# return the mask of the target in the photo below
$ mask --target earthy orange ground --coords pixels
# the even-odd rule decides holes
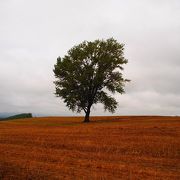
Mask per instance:
[[[0,179],[10,179],[14,180],[19,179],[24,180],[29,179],[90,179],[148,179],[180,179],[180,117],[140,117],[136,116],[128,117],[110,117],[93,117],[91,123],[87,124],[81,123],[82,117],[57,117],[37,118],[0,122]]]

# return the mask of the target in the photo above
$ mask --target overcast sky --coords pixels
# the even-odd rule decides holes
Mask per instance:
[[[112,37],[125,44],[125,57],[129,60],[128,64],[124,66],[125,70],[124,73],[125,77],[132,80],[126,87],[126,94],[122,95],[115,95],[119,103],[119,107],[114,115],[142,115],[146,114],[169,115],[180,115],[180,0],[76,0],[0,0],[0,113],[15,113],[30,112],[36,115],[77,115],[69,111],[61,99],[55,97],[54,75],[52,70],[58,56],[64,56],[71,47],[85,40],[92,41],[96,39],[106,39]],[[110,113],[105,113],[101,105],[94,106],[92,114],[97,115],[110,115]]]

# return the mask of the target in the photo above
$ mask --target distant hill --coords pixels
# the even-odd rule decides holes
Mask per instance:
[[[0,120],[9,120],[18,119],[31,118],[33,117],[31,113],[21,113],[23,114],[19,114],[11,116],[4,118],[0,118]]]
[[[14,112],[0,112],[0,119],[2,119],[15,115],[19,113]]]

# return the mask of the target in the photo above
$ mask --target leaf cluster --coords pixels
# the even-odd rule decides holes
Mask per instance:
[[[63,58],[59,57],[57,58],[57,62],[54,67],[54,72],[56,79],[55,83],[56,89],[56,96],[63,98],[65,102],[69,109],[79,112],[83,110],[86,112],[93,104],[99,103],[103,103],[106,111],[114,112],[117,107],[117,101],[113,97],[108,94],[108,90],[112,93],[118,92],[119,93],[124,93],[124,88],[125,82],[130,81],[123,78],[122,73],[121,73],[123,69],[122,65],[128,62],[124,57],[124,44],[119,44],[115,39],[111,38],[106,40],[85,41],[80,44],[75,46],[69,50],[67,54]]]

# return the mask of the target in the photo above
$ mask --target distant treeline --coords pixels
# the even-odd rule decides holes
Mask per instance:
[[[34,117],[32,115],[32,113],[24,113],[15,115],[5,118],[1,118],[0,120],[8,120],[19,119],[30,118]]]

